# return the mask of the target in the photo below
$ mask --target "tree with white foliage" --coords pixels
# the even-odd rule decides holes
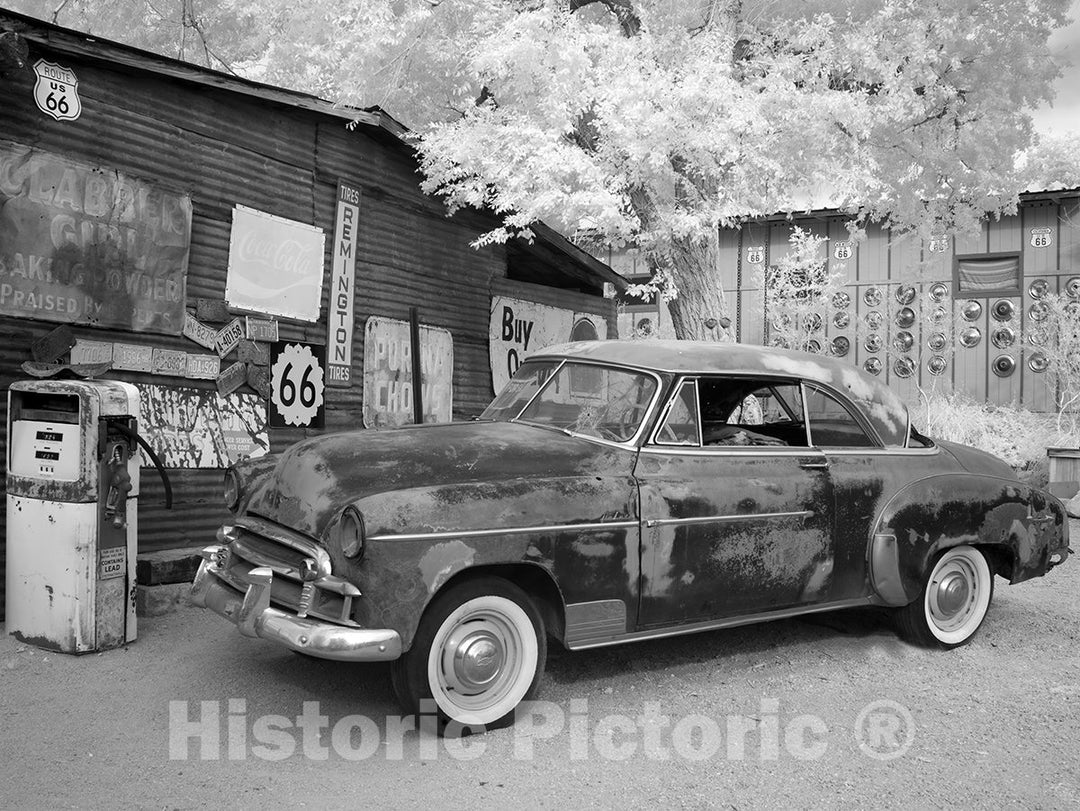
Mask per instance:
[[[425,121],[414,105],[402,103],[407,122],[419,128],[426,190],[444,195],[451,207],[487,206],[504,216],[504,227],[482,237],[485,242],[524,232],[539,218],[573,236],[598,235],[611,243],[635,243],[645,254],[659,281],[680,291],[670,310],[680,337],[712,337],[706,324],[727,314],[715,268],[715,228],[752,216],[788,210],[827,191],[829,204],[850,213],[856,228],[871,218],[925,234],[974,229],[987,212],[1011,211],[1024,184],[1012,157],[1031,140],[1030,110],[1046,97],[1057,70],[1046,55],[1046,38],[1064,19],[1064,1],[898,0],[859,3],[679,2],[672,0],[540,0],[494,3],[484,0],[402,1],[393,14],[379,19],[384,40],[336,65],[339,88],[347,76],[362,83],[374,53],[384,91],[375,98],[358,86],[342,97],[357,103],[421,100],[431,120]],[[357,26],[342,15],[337,19],[345,39]],[[371,14],[371,3],[352,2],[349,12]]]
[[[481,237],[481,244],[529,232],[530,223],[543,219],[570,235],[639,246],[660,283],[680,292],[670,311],[679,337],[715,337],[706,325],[723,319],[727,309],[716,275],[716,231],[743,218],[826,204],[850,214],[854,232],[871,219],[924,235],[973,230],[986,214],[1012,212],[1025,182],[1013,158],[1032,143],[1030,110],[1048,98],[1058,70],[1048,55],[1047,37],[1064,23],[1068,0],[665,0],[313,0],[230,0],[229,7],[246,13],[248,52],[259,56],[233,67],[251,76],[361,106],[379,105],[417,131],[426,189],[444,196],[450,208],[487,207],[503,216],[503,226]],[[181,0],[195,20],[206,3]],[[85,7],[104,0],[71,0]]]

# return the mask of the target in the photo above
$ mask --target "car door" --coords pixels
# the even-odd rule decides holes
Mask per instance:
[[[833,504],[827,459],[809,444],[799,381],[769,380],[741,377],[698,376],[681,379],[659,418],[656,429],[641,450],[635,470],[641,502],[642,583],[638,625],[642,628],[721,620],[742,615],[764,613],[827,600],[831,590],[834,561],[832,541]]]
[[[885,447],[858,407],[840,394],[815,384],[805,383],[804,398],[812,444],[827,457],[836,508],[834,519],[835,565],[832,600],[848,600],[863,597],[870,593],[867,566],[868,550],[873,529],[884,506],[899,490],[928,470],[930,461],[941,452],[929,441],[909,440],[906,447]]]

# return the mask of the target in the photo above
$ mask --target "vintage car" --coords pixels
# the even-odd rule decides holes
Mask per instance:
[[[442,721],[477,727],[506,723],[541,682],[549,637],[573,651],[857,606],[883,606],[894,610],[900,634],[915,643],[948,648],[968,642],[986,616],[997,574],[1013,583],[1044,575],[1068,556],[1068,523],[1062,504],[1053,495],[1019,481],[1007,464],[981,450],[926,438],[913,427],[898,396],[847,362],[816,355],[731,344],[653,341],[601,341],[555,346],[529,357],[476,421],[385,430],[359,430],[305,439],[276,457],[238,464],[226,473],[225,498],[234,517],[204,554],[193,589],[194,601],[228,618],[242,632],[312,656],[345,661],[390,660],[394,691],[408,713],[435,706]]]

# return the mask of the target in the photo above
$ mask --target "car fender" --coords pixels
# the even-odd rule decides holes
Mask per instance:
[[[1064,546],[1066,520],[1062,504],[1048,493],[1014,479],[965,473],[945,473],[916,480],[896,493],[881,512],[870,539],[867,563],[871,587],[879,600],[890,606],[906,605],[918,597],[934,558],[944,549],[964,544],[979,546],[991,551],[997,550],[998,571],[1013,583],[1046,574],[1051,554]]]
[[[605,597],[636,605],[639,576],[639,537],[635,486],[632,478],[589,475],[413,488],[368,496],[354,503],[364,517],[368,535],[364,556],[358,561],[346,561],[336,549],[329,550],[335,567],[361,590],[357,619],[365,626],[394,628],[408,648],[425,608],[451,581],[470,571],[492,573],[498,568],[537,597],[554,603],[560,619],[566,603]]]

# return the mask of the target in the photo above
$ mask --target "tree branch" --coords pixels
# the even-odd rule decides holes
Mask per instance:
[[[573,12],[592,4],[599,3],[616,16],[625,36],[630,37],[638,35],[641,29],[641,22],[633,7],[632,0],[570,0],[569,9]]]
[[[60,13],[67,5],[70,0],[64,0],[56,8],[53,12],[51,24],[58,25],[58,17]]]

